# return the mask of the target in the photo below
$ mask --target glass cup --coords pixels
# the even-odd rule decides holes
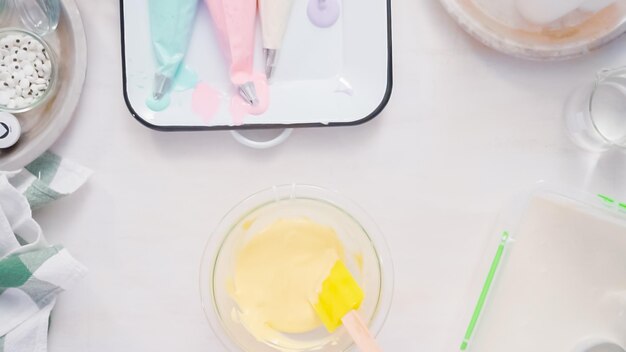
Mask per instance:
[[[626,150],[626,67],[612,68],[598,71],[595,81],[576,89],[566,103],[565,112],[566,126],[568,134],[575,143],[585,149],[595,151],[603,151],[616,148]]]
[[[32,31],[41,36],[44,36],[56,30],[60,19],[61,7],[60,0],[15,0],[15,4],[23,24]]]
[[[12,12],[11,0],[0,0],[0,26],[6,26],[9,21],[10,21]]]

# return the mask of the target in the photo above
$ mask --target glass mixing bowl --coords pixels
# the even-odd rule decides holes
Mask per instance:
[[[258,232],[279,219],[299,217],[306,217],[316,222],[333,227],[346,250],[345,263],[365,292],[365,298],[358,311],[374,334],[378,333],[384,324],[390,308],[393,291],[393,269],[390,255],[385,240],[375,224],[360,208],[336,193],[316,186],[296,185],[285,185],[273,187],[255,194],[237,205],[224,217],[207,243],[203,253],[200,271],[200,286],[202,305],[206,316],[215,332],[226,347],[233,352],[272,352],[276,351],[293,352],[318,351],[325,352],[344,352],[353,349],[352,340],[343,327],[330,334],[322,327],[304,334],[288,334],[277,332],[280,338],[269,341],[259,341],[237,319],[238,306],[229,293],[229,283],[234,274],[234,265],[237,252]]]

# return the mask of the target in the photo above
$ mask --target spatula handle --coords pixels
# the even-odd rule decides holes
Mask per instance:
[[[374,337],[363,320],[356,311],[352,310],[342,318],[342,322],[348,332],[361,352],[382,352],[382,349],[378,345]]]

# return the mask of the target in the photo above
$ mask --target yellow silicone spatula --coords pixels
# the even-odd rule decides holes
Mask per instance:
[[[323,282],[319,293],[316,300],[311,302],[317,314],[329,332],[333,332],[338,327],[343,324],[355,343],[362,352],[382,352],[365,323],[356,311],[359,307],[363,300],[364,294],[362,290],[342,261],[338,260],[334,265],[328,276]]]

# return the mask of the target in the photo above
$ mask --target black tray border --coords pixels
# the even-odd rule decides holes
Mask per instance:
[[[388,53],[387,84],[384,96],[379,105],[368,115],[358,120],[349,122],[313,123],[277,124],[246,124],[234,126],[160,126],[152,124],[141,117],[134,109],[128,97],[127,84],[125,42],[124,9],[124,0],[119,0],[120,12],[121,44],[122,76],[123,94],[125,103],[131,115],[139,122],[143,125],[151,129],[163,132],[190,131],[232,130],[261,129],[276,129],[293,128],[355,126],[368,122],[380,114],[389,102],[393,88],[392,33],[391,0],[387,0],[387,49]]]

